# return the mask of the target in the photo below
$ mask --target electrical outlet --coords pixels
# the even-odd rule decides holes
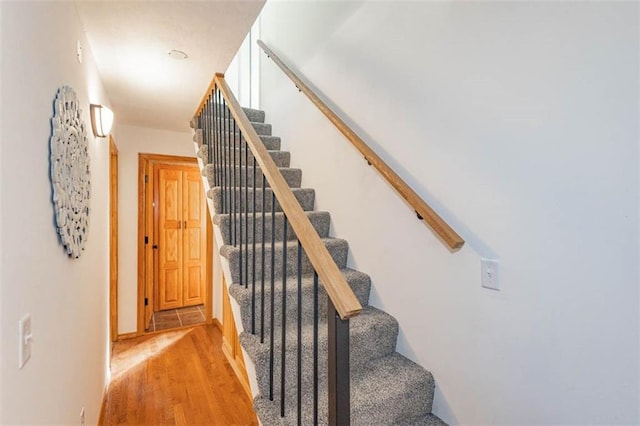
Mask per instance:
[[[80,426],[85,426],[85,409],[86,408],[82,407],[80,413]]]
[[[31,328],[31,316],[27,313],[19,322],[19,368],[22,368],[27,362],[30,359],[31,353],[32,333]]]
[[[500,291],[499,280],[499,261],[494,259],[481,259],[481,279],[482,287],[498,291]]]

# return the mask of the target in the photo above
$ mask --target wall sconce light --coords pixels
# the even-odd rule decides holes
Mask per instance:
[[[108,108],[104,106],[95,104],[91,104],[90,107],[91,122],[94,136],[99,137],[107,137],[112,127],[114,115],[112,111]]]

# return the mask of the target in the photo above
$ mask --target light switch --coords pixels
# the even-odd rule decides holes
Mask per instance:
[[[31,328],[31,316],[28,314],[22,318],[19,323],[19,368],[22,368],[30,358],[31,354],[32,333]]]
[[[500,291],[499,280],[499,261],[494,259],[481,259],[481,279],[482,287],[494,290]]]

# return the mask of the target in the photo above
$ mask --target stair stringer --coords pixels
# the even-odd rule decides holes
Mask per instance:
[[[216,214],[212,199],[207,196],[211,187],[207,178],[204,172],[205,164],[202,158],[197,155],[200,149],[198,130],[194,131],[194,148],[198,164],[200,170],[204,193],[207,203],[210,219],[213,227],[214,249],[211,255],[216,257],[219,262],[213,262],[214,264],[219,263],[221,267],[213,271],[212,294],[221,298],[223,297],[221,289],[216,294],[215,289],[216,276],[218,276],[218,282],[222,285],[227,285],[227,292],[229,291],[229,287],[233,282],[229,260],[219,253],[219,247],[224,246],[223,237],[220,228],[215,219]],[[241,345],[246,371],[248,377],[252,401],[259,394],[256,369],[254,361],[246,351],[243,345]],[[229,296],[229,300],[233,315],[235,325],[238,335],[244,331],[244,327],[242,323],[240,306],[234,297]],[[224,280],[221,279],[224,274]]]

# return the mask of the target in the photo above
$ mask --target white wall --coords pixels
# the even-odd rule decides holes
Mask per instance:
[[[1,341],[0,424],[79,424],[81,407],[85,407],[87,425],[97,423],[108,368],[108,175],[109,147],[107,139],[94,139],[90,128],[89,103],[109,105],[73,2],[2,2],[0,32],[2,41],[0,134],[2,156],[0,160],[1,226],[0,279]],[[67,84],[75,89],[82,106],[84,122],[87,126],[91,173],[90,227],[85,250],[79,259],[69,259],[56,236],[49,171],[49,143],[54,100],[58,88]],[[32,316],[33,343],[31,359],[22,369],[18,369],[18,320],[29,312]],[[83,43],[84,61],[78,64],[75,51],[77,39]]]
[[[192,133],[170,131],[126,125],[120,125],[115,135],[115,140],[119,150],[119,175],[118,218],[119,222],[118,263],[119,272],[118,295],[118,333],[123,334],[137,331],[137,257],[138,215],[138,161],[139,153],[146,153],[195,157]]]
[[[292,151],[292,164],[303,168],[303,185],[317,188],[317,206],[332,212],[332,233],[350,241],[350,264],[373,276],[372,303],[394,315],[401,323],[398,350],[434,373],[437,385],[434,412],[451,424],[635,424],[639,423],[638,230],[638,3],[536,2],[268,2],[261,15],[262,39],[343,111],[342,115],[385,160],[464,236],[468,243],[459,253],[451,254],[394,193],[269,59],[262,55],[261,103],[285,147]],[[498,257],[501,262],[501,293],[480,288],[480,257]]]

